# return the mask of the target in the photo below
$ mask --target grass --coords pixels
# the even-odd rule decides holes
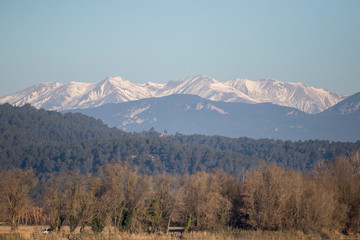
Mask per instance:
[[[144,233],[140,234],[124,233],[115,233],[113,228],[111,229],[107,229],[99,234],[94,233],[88,228],[84,230],[86,231],[81,234],[77,228],[74,233],[70,234],[69,227],[64,227],[59,233],[42,234],[40,230],[49,226],[20,226],[16,232],[12,233],[11,232],[10,226],[6,226],[0,225],[0,240],[70,240],[68,239],[76,240],[101,240],[108,239],[115,240],[156,239],[160,240],[165,239],[245,239],[243,240],[252,239],[329,239],[360,239],[360,235],[347,236],[337,233],[330,233],[328,232],[312,234],[305,234],[300,231],[277,232],[273,231],[259,231],[237,230],[222,231],[216,232],[200,231],[185,233],[181,235],[171,234],[148,234]]]

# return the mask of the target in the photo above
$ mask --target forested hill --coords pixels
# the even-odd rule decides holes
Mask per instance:
[[[63,114],[53,111],[47,111],[42,109],[38,110],[27,104],[21,107],[16,107],[9,104],[0,105],[0,123],[1,145],[19,145],[31,143],[58,142],[69,143],[92,139],[116,137],[122,136],[123,132],[115,128],[110,128],[102,123],[102,121],[77,113],[69,113]]]
[[[176,175],[180,174],[191,174],[200,171],[211,171],[219,167],[229,173],[239,176],[243,175],[246,170],[262,161],[275,162],[283,166],[304,171],[310,170],[319,160],[332,161],[335,157],[350,155],[360,150],[360,142],[350,143],[346,142],[312,141],[296,142],[267,139],[231,138],[216,136],[211,137],[199,135],[186,136],[179,134],[174,136],[160,137],[158,132],[152,131],[135,134],[125,133],[117,129],[108,127],[98,120],[76,113],[69,113],[63,114],[51,111],[38,110],[28,105],[17,107],[6,104],[0,106],[0,169],[19,168],[33,168],[37,174],[52,173],[62,173],[73,170],[83,173],[97,173],[103,164],[115,162],[127,162],[138,167],[140,173],[151,174],[157,174],[165,172]]]
[[[193,146],[177,143],[167,138],[158,137],[158,133],[152,131],[139,134],[125,133],[115,128],[110,128],[102,123],[102,121],[77,113],[70,113],[62,114],[54,111],[38,110],[28,105],[21,107],[15,107],[9,104],[0,105],[0,169],[21,168],[33,168],[37,174],[52,173],[62,173],[69,170],[73,170],[85,173],[91,172],[96,173],[103,164],[119,161],[127,162],[138,167],[141,173],[152,174],[167,172],[173,174],[180,174],[193,173],[199,171],[209,171],[215,168],[222,168],[233,174],[239,175],[243,171],[259,161],[258,159],[229,151],[219,151],[207,146]]]
[[[188,135],[177,134],[170,139],[176,142],[183,144],[195,146],[205,146],[213,148],[215,150],[230,151],[235,153],[239,153],[268,162],[275,162],[279,165],[303,171],[307,171],[312,169],[314,164],[320,161],[329,162],[340,156],[344,156],[348,157],[357,152],[360,151],[360,141],[352,142],[334,142],[322,140],[317,140],[297,141],[297,142],[272,139],[254,139],[246,137],[236,138],[232,138],[220,136]]]

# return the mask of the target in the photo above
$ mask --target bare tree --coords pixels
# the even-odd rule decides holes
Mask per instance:
[[[341,209],[341,212],[336,212],[333,217],[334,221],[333,223],[338,229],[345,228],[349,232],[353,232],[357,233],[360,232],[360,171],[359,173],[360,166],[359,153],[356,153],[349,157],[342,157],[337,159],[322,169],[322,177],[324,181],[324,186],[335,194],[337,202],[336,209]]]
[[[66,178],[52,175],[49,180],[49,185],[46,189],[44,193],[44,197],[46,202],[46,209],[49,215],[50,226],[54,229],[58,231],[62,228],[67,216],[67,200],[64,193],[65,186],[65,182]]]
[[[125,231],[135,232],[143,229],[142,221],[144,217],[145,213],[145,203],[148,198],[152,179],[151,177],[145,175],[141,176],[136,171],[127,171],[124,182],[124,195],[126,200],[122,219],[121,229]]]
[[[300,173],[284,169],[273,164],[270,165],[262,164],[257,168],[249,171],[244,182],[245,186],[244,200],[246,204],[246,212],[248,213],[251,226],[256,229],[267,230],[281,230],[285,228],[292,228],[296,223],[300,203],[302,178]]]
[[[84,176],[76,172],[71,172],[73,173],[68,174],[66,178],[67,180],[65,184],[64,194],[66,199],[67,199],[66,204],[66,214],[67,218],[70,228],[70,232],[73,232],[76,228],[76,227],[80,225],[82,231],[86,222],[89,221],[89,216],[91,213],[91,203],[92,197],[90,196],[91,190],[88,185],[92,177],[88,175]]]
[[[113,224],[121,231],[129,231],[133,232],[141,230],[144,227],[143,222],[145,215],[146,202],[149,196],[149,192],[151,185],[152,178],[144,175],[142,176],[138,174],[136,169],[133,169],[126,164],[116,163],[111,165],[105,166],[104,174],[96,194],[95,195],[95,204],[94,208],[98,213],[95,219],[99,219],[108,225]],[[102,218],[98,218],[101,214]]]
[[[8,220],[11,224],[11,231],[17,230],[19,223],[21,214],[29,204],[29,192],[36,182],[34,175],[34,173],[30,170],[12,169],[14,170],[2,171],[0,173],[0,204],[5,206],[5,213]]]
[[[177,220],[185,225],[185,231],[192,229],[197,230],[215,229],[223,226],[226,222],[222,217],[227,216],[231,207],[231,202],[221,194],[222,189],[215,176],[204,172],[199,172],[189,176],[184,176],[180,184],[177,196],[177,200],[175,208]]]
[[[112,165],[107,165],[105,168],[104,175],[103,184],[107,190],[105,194],[106,195],[103,200],[103,204],[108,206],[108,210],[107,210],[110,214],[112,218],[117,229],[121,229],[121,223],[125,206],[126,199],[124,193],[124,183],[126,172],[128,169],[120,164],[116,163]]]
[[[339,226],[338,223],[342,222],[344,219],[339,222],[335,219],[343,218],[345,210],[343,206],[339,205],[336,199],[337,197],[335,192],[330,190],[327,186],[329,183],[323,180],[325,179],[318,175],[313,175],[304,178],[303,185],[300,208],[297,219],[297,224],[296,228],[305,232],[319,232],[324,229],[331,230],[339,230]]]
[[[172,188],[173,182],[173,178],[172,178],[164,174],[163,175],[159,175],[154,178],[150,194],[146,208],[145,219],[149,227],[148,231],[155,232],[167,232],[171,219],[172,212],[174,207],[175,199],[174,192]]]

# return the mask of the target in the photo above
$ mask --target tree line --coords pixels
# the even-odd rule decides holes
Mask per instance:
[[[292,230],[308,232],[332,231],[352,233],[360,233],[360,154],[356,153],[348,157],[341,157],[332,162],[319,162],[307,173],[282,167],[275,164],[263,162],[245,172],[244,178],[238,178],[219,169],[208,172],[200,171],[195,173],[178,176],[165,174],[145,175],[130,165],[122,162],[117,162],[105,165],[96,173],[81,174],[74,171],[59,175],[50,174],[44,179],[36,178],[32,169],[25,170],[19,169],[4,170],[0,172],[0,220],[10,222],[14,231],[21,224],[48,224],[59,231],[64,225],[69,225],[72,232],[79,227],[81,232],[88,225],[95,232],[101,232],[107,226],[113,226],[118,232],[166,232],[170,226],[182,226],[187,231],[207,230],[212,231],[235,229],[245,229],[279,231]],[[35,190],[41,194],[34,194]]]
[[[249,157],[257,159],[261,159],[268,162],[276,162],[278,165],[295,169],[305,172],[311,170],[319,160],[332,161],[337,157],[342,156],[348,156],[352,153],[358,151],[360,148],[360,141],[354,142],[333,142],[325,140],[290,141],[286,141],[277,139],[254,139],[246,137],[232,138],[221,136],[187,135],[177,134],[169,139],[179,143],[194,146],[205,146],[213,148],[215,150],[229,151],[235,153],[240,153]]]
[[[140,173],[152,175],[165,172],[171,174],[192,174],[199,171],[204,171],[208,172],[216,168],[221,168],[226,172],[236,176],[243,176],[245,171],[256,165],[262,160],[269,163],[273,162],[280,166],[287,167],[305,172],[309,171],[320,161],[330,162],[340,156],[346,156],[360,149],[360,142],[352,143],[317,141],[293,142],[268,139],[262,139],[258,140],[247,138],[232,139],[220,137],[192,136],[183,136],[182,139],[200,139],[207,140],[201,143],[195,142],[179,142],[180,136],[164,137],[128,136],[106,139],[97,139],[74,142],[70,144],[49,142],[39,144],[30,142],[26,144],[0,147],[0,168],[4,169],[19,168],[32,168],[37,175],[55,173],[64,174],[68,169],[85,173],[96,173],[105,164],[112,163],[114,159],[129,163],[138,167]]]

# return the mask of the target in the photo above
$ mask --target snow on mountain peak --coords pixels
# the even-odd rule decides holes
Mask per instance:
[[[328,108],[345,99],[344,95],[333,93],[326,90],[307,86],[301,83],[288,83],[273,79],[263,79],[256,81],[249,80],[244,78],[238,78],[224,82],[220,82],[213,78],[203,75],[198,75],[181,79],[177,81],[170,81],[166,83],[155,83],[149,82],[142,84],[133,83],[122,77],[110,77],[96,83],[82,83],[78,82],[60,83],[42,83],[34,85],[24,90],[14,94],[0,98],[0,104],[7,102],[17,105],[21,105],[28,103],[37,108],[42,108],[54,110],[66,110],[80,108],[88,108],[102,105],[106,103],[114,103],[130,101],[153,97],[161,97],[176,94],[189,94],[196,95],[209,100],[227,102],[235,102],[256,103],[269,102],[279,105],[293,107],[309,113],[318,113]]]
[[[335,104],[345,99],[344,95],[329,92],[325,90],[307,86],[302,83],[290,83],[284,82],[274,79],[262,79],[257,81],[253,81],[245,79],[237,79],[224,82],[230,86],[231,86],[250,97],[255,99],[259,102],[270,102],[279,105],[293,107],[308,113],[316,113],[321,112]]]
[[[143,84],[139,84],[139,85],[144,87],[148,89],[149,91],[154,92],[158,90],[163,88],[166,85],[161,83],[159,83],[147,82]]]
[[[225,83],[217,81],[216,79],[207,76],[201,75],[189,77],[176,81],[171,81],[166,84],[163,88],[158,90],[157,93],[160,96],[166,96],[174,94],[188,94],[197,95],[203,98],[215,101],[233,102],[237,102],[256,103],[256,101],[238,91],[232,87],[225,84]]]
[[[356,112],[360,114],[360,92],[359,92],[355,94],[351,96],[350,96],[343,101],[336,104],[330,108],[323,112],[326,113],[333,113],[341,115],[344,115],[356,113]]]

